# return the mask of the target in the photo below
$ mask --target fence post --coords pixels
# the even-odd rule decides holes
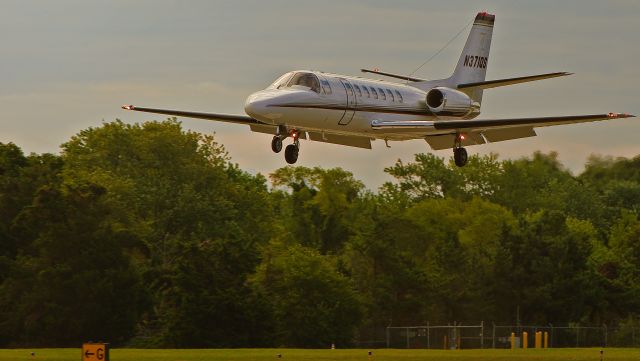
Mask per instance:
[[[387,325],[386,332],[386,347],[389,348],[390,348],[390,329]]]
[[[409,330],[408,326],[406,329],[405,327],[406,333],[406,348],[409,349],[410,347]]]
[[[493,329],[492,332],[492,348],[495,349],[495,323],[492,322]]]
[[[549,344],[548,342],[549,340],[549,333],[546,331],[544,331],[544,348],[547,349]]]
[[[430,349],[430,325],[428,321],[427,324],[427,349]]]
[[[523,349],[527,349],[528,347],[528,332],[524,331],[523,333],[522,331],[522,337],[523,341],[522,346]]]
[[[511,338],[510,336],[511,344],[511,350],[514,350],[515,348],[515,332],[511,332]]]
[[[481,339],[481,345],[480,343],[481,349],[484,349],[484,321],[481,321],[481,331],[480,335]]]

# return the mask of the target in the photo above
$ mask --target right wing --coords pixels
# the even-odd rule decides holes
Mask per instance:
[[[527,137],[537,136],[533,128],[569,124],[633,117],[633,115],[618,113],[534,118],[497,119],[463,120],[427,121],[418,120],[414,121],[385,121],[375,120],[370,124],[374,130],[382,130],[399,134],[414,135],[422,135],[434,150],[452,148],[456,134],[461,133],[466,135],[462,145],[483,144],[487,142],[496,142]]]
[[[194,118],[240,124],[263,124],[248,116],[208,113],[184,111],[161,109],[138,107],[131,105],[124,105],[121,109],[161,114]]]

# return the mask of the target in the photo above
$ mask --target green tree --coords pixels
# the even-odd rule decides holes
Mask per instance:
[[[105,190],[98,186],[89,184],[82,186],[58,189],[44,186],[39,190],[31,206],[24,208],[16,219],[14,232],[18,238],[28,244],[15,259],[8,276],[0,286],[0,338],[17,345],[45,345],[72,346],[87,340],[108,340],[116,344],[126,341],[131,335],[140,312],[143,299],[138,275],[126,255],[126,249],[135,245],[137,240],[124,223],[116,222],[110,215],[112,211],[104,201]]]
[[[286,187],[291,193],[281,193],[280,201],[286,202],[282,208],[285,212],[285,228],[289,233],[292,239],[303,245],[315,248],[324,254],[330,253],[335,254],[340,252],[351,233],[350,224],[359,216],[354,212],[359,200],[364,193],[364,185],[353,177],[352,173],[336,168],[325,170],[318,168],[292,167],[285,167],[277,170],[269,176],[274,186],[280,188]]]
[[[589,259],[596,237],[595,230],[589,221],[582,221],[571,218],[558,211],[541,211],[534,214],[520,217],[519,231],[505,233],[503,240],[504,254],[497,266],[502,274],[498,280],[498,307],[504,311],[504,319],[514,319],[519,306],[522,321],[543,324],[551,322],[588,321],[592,316],[594,301],[601,295],[595,275],[589,264]]]
[[[210,136],[183,130],[176,120],[129,125],[118,121],[82,131],[63,146],[65,183],[74,184],[83,180],[99,184],[108,190],[107,201],[131,220],[133,230],[144,244],[138,266],[143,274],[144,284],[152,298],[152,305],[140,320],[138,336],[133,343],[143,345],[191,347],[211,345],[220,346],[247,346],[255,331],[239,326],[255,315],[250,307],[235,307],[232,313],[230,306],[249,291],[244,281],[260,261],[259,247],[271,237],[272,225],[270,198],[266,186],[266,179],[260,175],[251,176],[229,162],[226,151]],[[194,301],[194,295],[200,295],[210,303]],[[202,250],[208,257],[207,264],[196,250]],[[215,340],[205,339],[206,335],[216,335]]]
[[[333,343],[340,346],[351,345],[356,329],[361,319],[361,306],[357,295],[352,288],[348,278],[339,273],[332,256],[322,256],[315,250],[298,245],[286,246],[274,242],[267,250],[262,263],[251,280],[256,293],[260,294],[270,305],[275,325],[275,341],[277,345],[293,347],[327,347]]]

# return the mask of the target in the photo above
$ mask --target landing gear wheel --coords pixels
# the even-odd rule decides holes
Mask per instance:
[[[279,153],[282,149],[283,144],[282,143],[282,139],[278,136],[274,136],[271,143],[271,148],[274,153]]]
[[[459,148],[454,148],[454,159],[455,163],[458,167],[462,167],[467,164],[468,159],[468,155],[465,148],[461,147]]]
[[[285,159],[288,164],[293,164],[297,162],[299,151],[299,147],[295,144],[289,144],[285,149]]]

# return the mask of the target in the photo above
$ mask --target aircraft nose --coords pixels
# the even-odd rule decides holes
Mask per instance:
[[[250,116],[254,118],[260,118],[266,114],[267,110],[267,103],[269,102],[269,98],[261,92],[257,92],[248,97],[245,103],[244,109],[246,113]]]

